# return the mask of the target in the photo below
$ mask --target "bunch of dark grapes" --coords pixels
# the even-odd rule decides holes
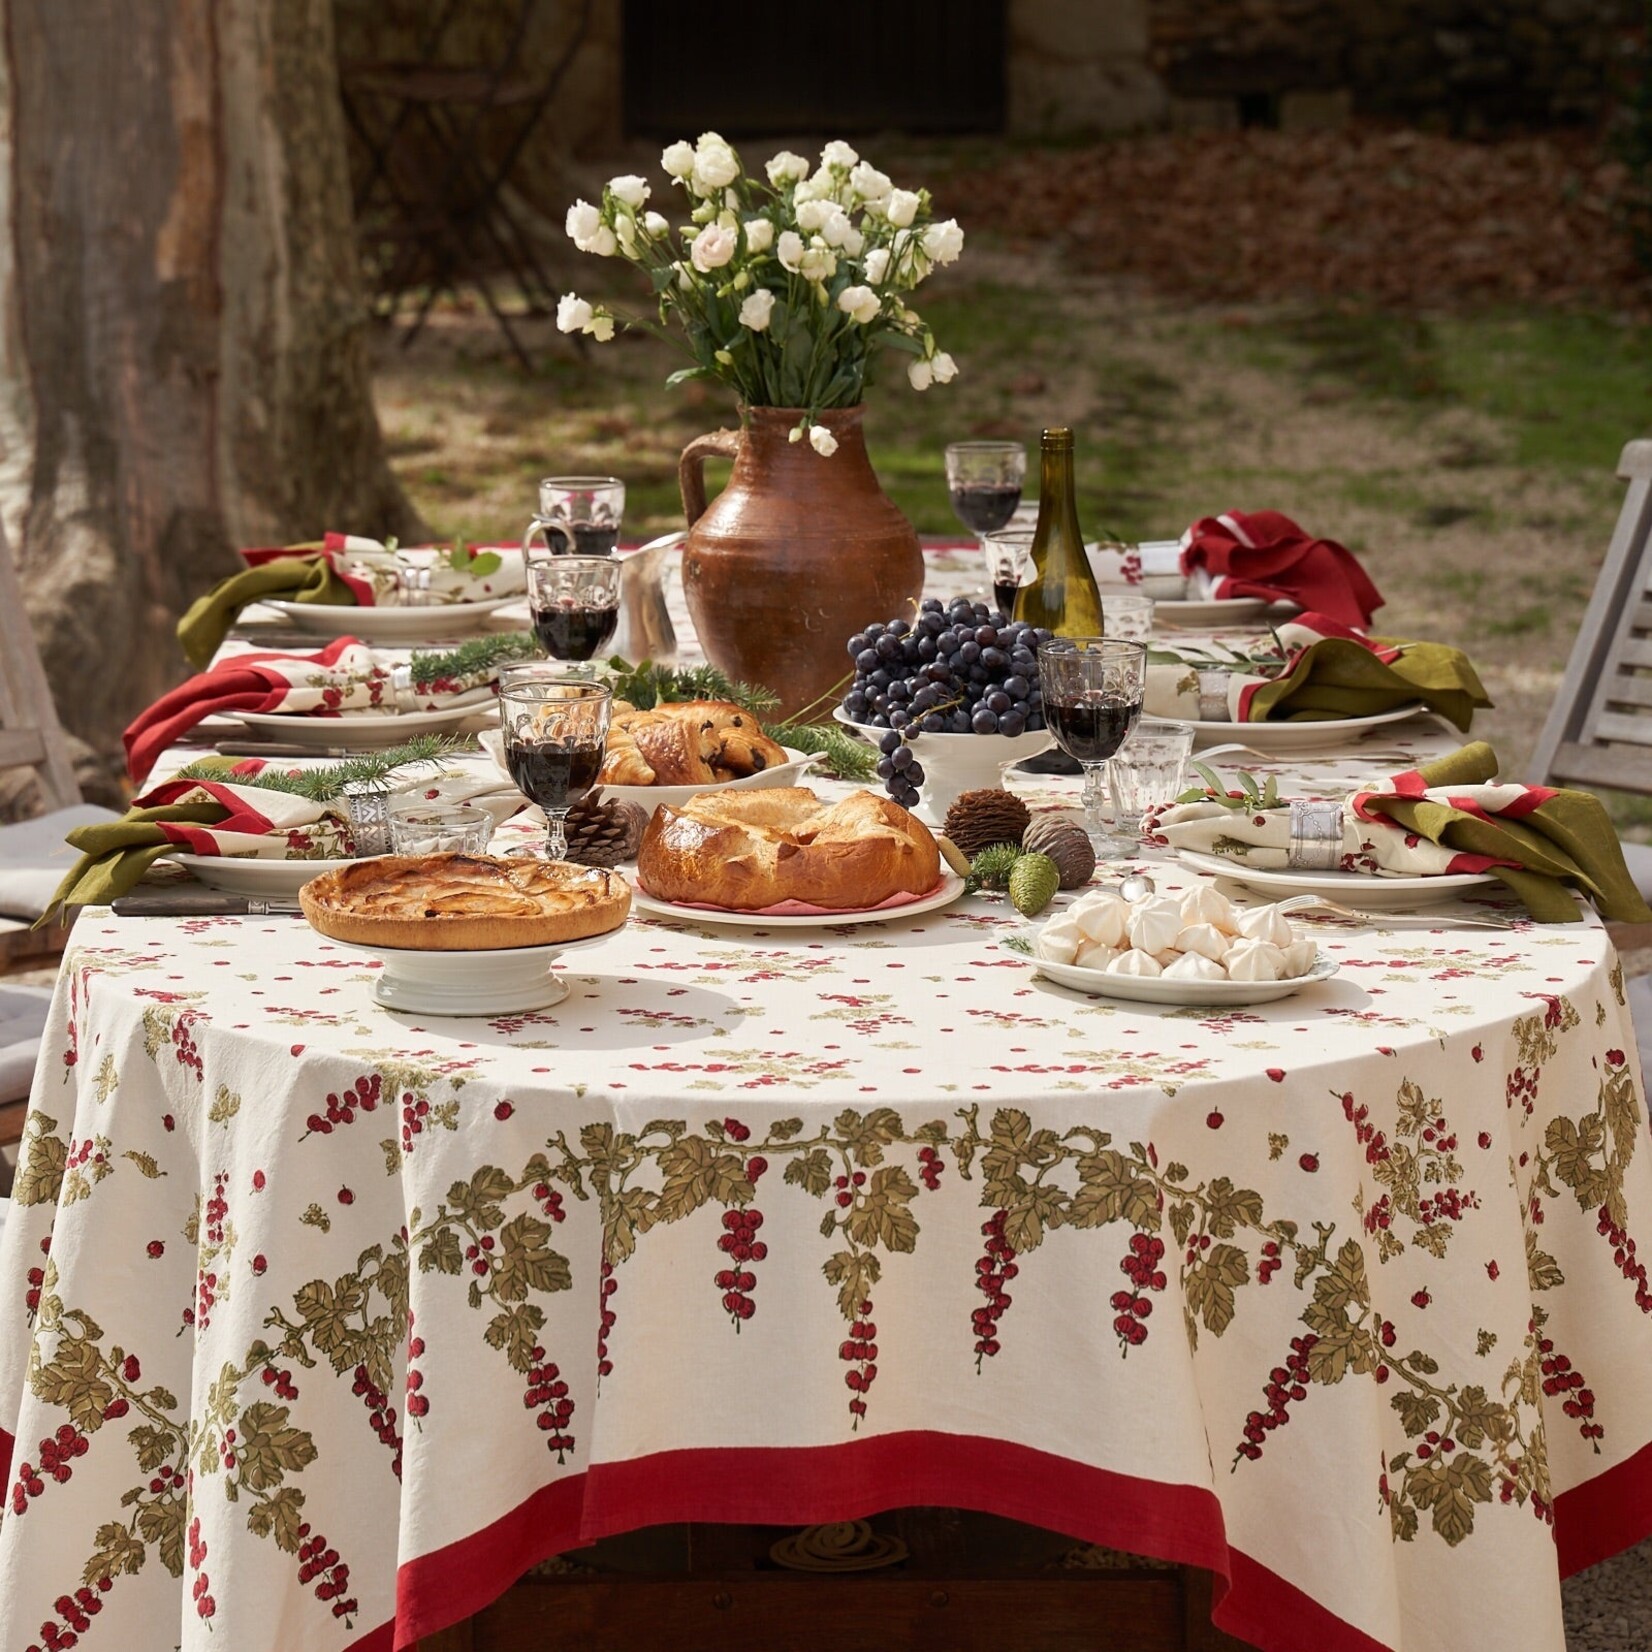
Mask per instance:
[[[958,597],[948,605],[935,598],[925,599],[914,623],[899,619],[870,625],[850,638],[847,646],[857,671],[843,701],[844,714],[853,722],[884,729],[877,771],[891,797],[908,808],[916,804],[924,771],[908,741],[916,734],[1018,734],[1045,727],[1037,667],[1037,649],[1052,633],[1007,619],[1003,613]]]

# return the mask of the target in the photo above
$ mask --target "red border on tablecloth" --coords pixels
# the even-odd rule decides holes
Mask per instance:
[[[1559,1494],[1555,1503],[1555,1538],[1563,1579],[1605,1560],[1652,1535],[1652,1442],[1630,1457],[1573,1488]]]
[[[399,1572],[397,1617],[354,1642],[349,1652],[393,1652],[483,1610],[535,1563],[614,1534],[654,1524],[691,1521],[795,1525],[856,1518],[900,1506],[965,1507],[1055,1529],[1079,1539],[1207,1568],[1218,1578],[1214,1622],[1269,1652],[1388,1652],[1385,1648],[1255,1561],[1228,1547],[1219,1502],[1193,1486],[1161,1484],[1073,1462],[1008,1442],[915,1431],[826,1447],[687,1450],[604,1465],[546,1487],[485,1529],[404,1565]]]

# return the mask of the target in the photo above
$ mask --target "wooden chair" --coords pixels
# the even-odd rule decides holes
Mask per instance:
[[[1533,776],[1539,783],[1652,794],[1652,439],[1627,442],[1616,473],[1629,484],[1623,505],[1565,672],[1533,755]],[[1652,845],[1626,843],[1627,866],[1643,894],[1652,900]],[[1652,925],[1610,925],[1620,952],[1652,948]]]

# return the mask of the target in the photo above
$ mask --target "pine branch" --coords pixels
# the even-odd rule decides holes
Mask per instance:
[[[179,770],[176,778],[224,783],[297,795],[317,803],[327,803],[342,795],[345,784],[382,780],[396,768],[438,763],[470,747],[470,741],[464,737],[421,735],[393,748],[349,758],[339,762],[307,770],[267,769],[253,774],[234,774],[235,763],[221,757],[200,759]]]
[[[875,776],[876,755],[871,748],[838,724],[818,725],[789,722],[771,726],[767,731],[773,739],[785,746],[808,753],[820,752],[826,755],[825,771],[837,779],[865,783]]]
[[[452,650],[441,653],[413,653],[411,664],[413,685],[423,688],[433,683],[471,678],[485,681],[500,664],[537,658],[540,652],[534,633],[523,631],[469,639]]]
[[[730,702],[760,718],[780,704],[778,696],[766,687],[735,681],[709,663],[679,669],[660,665],[646,659],[634,665],[617,655],[606,662],[614,695],[640,710],[649,710],[662,703],[691,700],[718,700]]]

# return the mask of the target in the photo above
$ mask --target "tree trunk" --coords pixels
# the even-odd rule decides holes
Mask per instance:
[[[237,566],[234,548],[316,537],[328,529],[407,535],[419,524],[387,465],[372,402],[366,329],[351,228],[343,126],[337,91],[329,0],[3,0],[6,31],[0,184],[0,501],[64,724],[105,750],[132,716],[185,672],[172,624],[193,597]]]

